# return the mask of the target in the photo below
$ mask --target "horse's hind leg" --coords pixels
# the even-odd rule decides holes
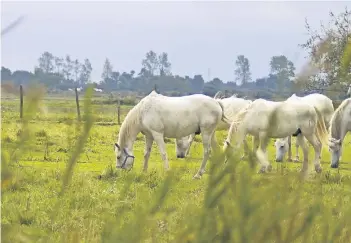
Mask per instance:
[[[289,162],[293,161],[292,158],[292,153],[291,142],[291,138],[292,140],[291,136],[288,136],[288,157],[287,161]]]
[[[202,178],[201,177],[205,171],[206,164],[209,157],[211,143],[212,145],[212,146],[216,147],[215,143],[216,144],[214,136],[214,132],[212,132],[212,134],[207,132],[203,132],[202,134],[203,146],[203,159],[200,168],[194,177],[196,179]]]
[[[164,166],[165,170],[169,170],[169,164],[167,156],[166,148],[164,140],[164,137],[162,133],[153,132],[152,134],[153,138],[157,144],[159,148],[161,155],[162,159],[164,162]]]
[[[299,150],[299,143],[301,143],[296,140],[295,146],[296,150],[296,152],[294,162],[299,162],[299,153],[298,148]],[[297,138],[297,140],[299,136],[298,134]],[[303,138],[302,139],[303,141]]]
[[[314,161],[315,171],[318,173],[322,172],[322,168],[320,162],[321,151],[322,145],[321,143],[315,134],[313,133],[314,134],[306,135],[305,134],[306,139],[310,142],[313,147],[315,152],[315,156]]]
[[[253,154],[256,154],[256,152],[259,146],[259,143],[260,141],[258,136],[253,136]]]
[[[303,136],[301,135],[303,134],[299,134],[296,139],[296,144],[298,144],[302,147],[303,151],[304,158],[302,167],[301,172],[302,173],[304,177],[306,177],[308,173],[308,148],[307,144],[306,144]]]
[[[190,149],[195,137],[195,132],[193,135],[192,133],[189,137],[188,142],[189,142],[188,147],[185,153],[185,157],[186,155],[187,157],[190,152]]]
[[[248,137],[245,137],[243,141],[244,151],[244,153],[241,157],[241,159],[244,159],[246,155],[247,156],[248,156],[249,150],[249,148],[247,144],[247,139],[246,138]]]

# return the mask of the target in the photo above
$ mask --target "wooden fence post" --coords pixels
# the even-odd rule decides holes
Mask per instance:
[[[121,104],[120,100],[120,96],[118,99],[117,111],[118,121],[118,125],[121,125],[120,116],[120,102]]]
[[[23,116],[23,88],[21,84],[20,86],[20,117],[22,120]]]
[[[80,113],[79,100],[77,87],[75,89],[76,101],[77,111],[78,119],[80,122],[81,118]]]

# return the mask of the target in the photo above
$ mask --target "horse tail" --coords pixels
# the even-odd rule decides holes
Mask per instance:
[[[222,91],[219,91],[215,94],[214,99],[219,99],[222,95]]]
[[[317,120],[317,129],[316,134],[318,138],[322,144],[323,145],[327,146],[328,142],[328,131],[327,131],[324,118],[320,111],[315,107],[314,108],[317,114],[318,119]]]
[[[222,110],[222,115],[221,120],[229,125],[231,124],[231,121],[225,116],[225,112],[224,107],[220,100],[216,100],[217,102],[220,106]]]

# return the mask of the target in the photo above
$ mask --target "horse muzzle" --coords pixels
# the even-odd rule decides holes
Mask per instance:
[[[119,169],[127,169],[122,165],[117,165],[116,168]]]
[[[177,154],[177,158],[185,158],[185,154],[183,153],[181,154]]]
[[[340,163],[334,163],[329,166],[332,168],[338,168],[339,164]]]

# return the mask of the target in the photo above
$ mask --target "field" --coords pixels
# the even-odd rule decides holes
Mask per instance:
[[[330,169],[330,154],[325,147],[322,156],[323,173],[315,174],[311,161],[309,180],[301,182],[299,176],[300,163],[275,163],[273,141],[270,142],[268,153],[274,171],[264,174],[257,174],[258,167],[251,161],[239,161],[235,157],[226,164],[222,163],[223,155],[218,154],[208,162],[206,171],[201,180],[191,179],[199,168],[202,157],[201,137],[197,136],[188,159],[176,159],[174,139],[166,139],[171,172],[165,174],[158,148],[154,142],[147,172],[142,172],[144,141],[140,133],[134,146],[135,164],[131,171],[116,171],[115,166],[115,157],[113,146],[119,131],[115,104],[105,104],[103,97],[93,98],[92,107],[94,122],[82,152],[76,162],[69,163],[83,133],[85,122],[77,123],[75,102],[72,96],[65,99],[47,98],[43,101],[47,108],[44,112],[37,112],[30,120],[26,129],[19,119],[19,102],[17,98],[1,99],[1,139],[2,161],[6,158],[10,165],[9,179],[4,180],[4,168],[2,163],[2,190],[1,221],[3,242],[351,242],[351,201],[351,154],[350,135],[346,139],[342,161],[339,169]],[[223,143],[226,132],[217,132],[218,143]],[[122,106],[122,119],[131,107]],[[27,128],[29,132],[29,140],[22,141]],[[72,164],[73,175],[66,174]],[[310,147],[310,162],[314,155]],[[63,191],[63,183],[67,183],[67,189]],[[25,111],[30,101],[25,100]],[[83,101],[81,101],[83,115]]]

